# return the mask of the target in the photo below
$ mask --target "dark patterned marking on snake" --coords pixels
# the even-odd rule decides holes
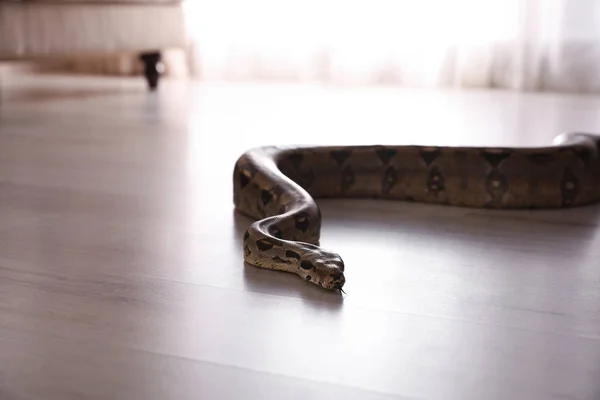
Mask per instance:
[[[508,190],[508,186],[509,186],[507,178],[501,173],[497,169],[493,169],[486,177],[486,192],[490,195],[492,203],[496,203],[500,202]]]
[[[309,225],[309,221],[307,213],[301,212],[294,216],[294,224],[297,229],[304,233],[308,230]]]
[[[275,237],[279,239],[282,239],[282,232],[277,226],[273,226],[269,229],[269,233]]]
[[[277,246],[277,244],[270,240],[265,238],[266,239],[260,239],[256,241],[256,245],[259,250],[264,251],[269,250],[276,246]]]
[[[458,150],[454,153],[454,157],[456,160],[458,169],[462,171],[459,173],[460,181],[460,188],[464,190],[468,189],[468,174],[464,171],[466,166],[467,160],[467,151]]]
[[[269,190],[263,189],[261,191],[261,200],[263,204],[263,205],[267,205],[273,199],[273,195],[272,194]]]
[[[438,167],[433,167],[430,172],[428,177],[427,184],[428,191],[436,195],[441,191],[445,191],[445,179]]]
[[[440,146],[412,146],[324,147],[301,149],[271,147],[252,150],[238,159],[233,180],[235,209],[256,220],[245,233],[243,247],[246,262],[257,267],[289,271],[327,289],[340,289],[344,284],[343,261],[335,254],[318,247],[321,224],[320,211],[312,197],[353,197],[357,196],[386,198],[385,192],[397,193],[396,198],[422,202],[495,209],[572,207],[600,201],[597,182],[600,177],[600,160],[596,151],[600,149],[600,136],[572,133],[557,139],[557,146],[522,149],[501,147],[455,148]],[[296,227],[294,216],[300,211],[306,214],[305,234]],[[263,207],[262,188],[270,190],[271,196],[267,207]],[[296,170],[289,156],[294,153],[303,154],[294,163],[299,166]],[[274,226],[282,230],[284,239],[273,237],[279,234]],[[310,190],[304,191],[300,186],[312,182]],[[278,208],[285,215],[273,216]],[[279,194],[274,190],[275,185],[283,189]],[[299,183],[293,185],[286,176]],[[240,174],[246,177],[242,183]],[[256,169],[255,176],[250,168]],[[553,157],[551,164],[548,155]]]
[[[272,194],[275,201],[278,201],[284,192],[284,189],[279,185],[274,185],[270,190],[270,191]]]
[[[538,165],[545,165],[550,163],[556,158],[552,155],[547,153],[533,153],[526,156],[526,158],[532,163]]]
[[[289,159],[293,167],[297,170],[298,170],[304,158],[304,156],[300,153],[292,153],[289,157]]]
[[[251,164],[245,163],[242,164],[238,166],[240,172],[239,173],[239,179],[240,185],[242,189],[246,187],[251,181],[253,179],[257,172],[256,167]]]
[[[573,152],[582,162],[586,168],[589,168],[592,162],[593,155],[591,151],[587,148],[577,148],[573,150]]]
[[[340,187],[341,185],[341,190],[344,194],[345,193],[355,184],[355,175],[353,169],[349,166],[342,171],[341,180]]]
[[[491,150],[482,151],[480,154],[492,167],[497,168],[500,164],[503,161],[511,154],[511,150],[501,149],[493,150],[489,149]]]
[[[301,257],[298,253],[291,250],[286,250],[285,256],[289,258],[293,258],[299,260],[300,260]]]
[[[424,147],[420,148],[418,152],[421,159],[425,162],[427,166],[430,166],[433,161],[441,155],[441,153],[440,149],[436,148],[422,148]]]
[[[281,257],[277,256],[276,256],[272,258],[272,260],[278,262],[286,264],[291,264],[292,262],[288,260],[282,259]]]
[[[562,180],[560,186],[562,197],[562,203],[563,207],[567,207],[571,205],[575,200],[578,194],[579,190],[579,180],[575,174],[567,167],[564,171]]]
[[[350,157],[351,152],[347,150],[334,150],[330,152],[331,157],[333,158],[337,165],[341,167],[345,161]]]
[[[300,262],[300,267],[305,270],[310,270],[314,268],[314,266],[310,261],[304,260]]]
[[[380,160],[385,164],[389,163],[390,160],[397,154],[397,150],[395,149],[387,148],[377,149],[376,153]]]
[[[250,235],[248,231],[249,230],[246,230],[243,238],[244,242],[247,241]]]
[[[396,169],[391,166],[384,171],[381,184],[382,189],[381,189],[383,194],[388,195],[393,187],[394,187],[397,181],[397,173]]]
[[[244,171],[240,171],[239,176],[239,182],[242,189],[243,189],[250,183],[251,179]]]
[[[311,170],[310,170],[304,174],[303,179],[301,183],[301,186],[306,189],[307,188],[311,186],[314,181],[315,177],[314,172]]]

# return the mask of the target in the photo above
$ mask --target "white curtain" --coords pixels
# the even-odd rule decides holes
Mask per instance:
[[[600,92],[600,1],[589,0],[189,0],[185,3],[187,20],[192,41],[194,72],[204,79],[234,80],[277,79],[312,81],[346,84],[389,83],[415,87],[487,87],[534,91],[559,91]]]

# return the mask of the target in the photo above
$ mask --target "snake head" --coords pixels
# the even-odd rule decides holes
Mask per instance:
[[[334,253],[326,251],[322,249],[307,252],[304,259],[299,263],[305,279],[326,289],[335,289],[339,290],[345,285],[344,267],[344,263],[340,256]]]

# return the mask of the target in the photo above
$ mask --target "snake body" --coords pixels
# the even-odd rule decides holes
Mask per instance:
[[[244,261],[254,266],[293,273],[310,282],[326,289],[342,289],[345,283],[344,264],[339,255],[320,247],[321,212],[314,198],[379,198],[479,208],[516,209],[565,208],[590,204],[600,200],[600,136],[584,133],[567,133],[558,136],[551,146],[523,148],[400,146],[371,145],[367,146],[267,146],[250,149],[238,158],[233,171],[234,203],[235,210],[255,220],[244,233],[243,243]]]

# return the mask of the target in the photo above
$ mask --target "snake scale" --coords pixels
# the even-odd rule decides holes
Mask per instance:
[[[390,199],[455,206],[500,209],[538,209],[565,208],[590,204],[600,200],[600,136],[586,133],[565,133],[558,136],[552,145],[544,147],[452,147],[367,145],[363,146],[269,146],[252,148],[238,158],[233,171],[234,203],[236,211],[254,220],[244,234],[243,243],[244,261],[254,266],[293,273],[310,282],[324,288],[341,290],[345,283],[344,264],[339,255],[319,247],[322,214],[314,198],[369,198]]]

